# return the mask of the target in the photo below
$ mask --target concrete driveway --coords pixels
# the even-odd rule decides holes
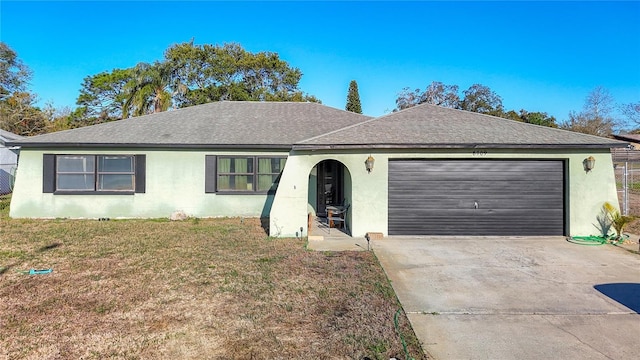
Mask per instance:
[[[531,238],[391,237],[373,242],[373,248],[388,276],[425,350],[436,359],[638,359],[640,354],[640,256],[612,246],[588,246],[572,244],[561,238]]]

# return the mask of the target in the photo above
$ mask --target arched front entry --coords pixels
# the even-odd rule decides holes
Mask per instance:
[[[334,160],[323,160],[315,165],[309,174],[308,199],[309,204],[316,216],[321,219],[327,217],[327,206],[338,206],[347,207],[351,202],[351,176],[348,169],[340,161]],[[346,213],[345,229],[348,234],[349,225],[351,216],[350,211]]]

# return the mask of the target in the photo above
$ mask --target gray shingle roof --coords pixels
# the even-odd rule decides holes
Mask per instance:
[[[467,148],[471,147],[486,148],[553,147],[624,147],[626,143],[605,138],[509,120],[502,118],[426,104],[390,114],[299,142],[295,147],[299,149],[312,148],[393,148],[397,147],[426,148]]]
[[[486,115],[425,104],[373,119],[369,117],[313,103],[273,102],[214,102],[186,108],[64,131],[20,139],[9,143],[29,147],[210,147],[231,147],[299,149],[348,148],[450,148],[575,147],[625,147],[626,143],[610,139],[524,123]]]
[[[6,141],[7,142],[22,139],[23,137],[5,130],[0,129],[0,145],[4,145]]]
[[[17,142],[24,147],[57,146],[136,146],[140,147],[157,146],[186,147],[243,147],[289,148],[296,142],[370,119],[370,117],[329,107],[315,103],[275,102],[224,102],[211,103],[96,125],[26,138]]]
[[[616,134],[618,135],[613,135],[613,137],[619,140],[625,141],[636,142],[636,143],[640,142],[640,134]]]

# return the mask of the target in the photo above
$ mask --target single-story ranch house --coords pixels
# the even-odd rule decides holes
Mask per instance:
[[[166,217],[178,210],[194,217],[268,217],[271,236],[306,236],[308,214],[326,215],[328,205],[348,205],[345,229],[350,235],[360,237],[371,231],[386,235],[597,235],[597,218],[605,201],[618,205],[610,148],[628,146],[624,142],[508,120],[486,115],[425,104],[375,118],[336,109],[315,103],[255,102],[217,102],[22,139],[12,143],[22,148],[10,213],[13,218],[143,218]]]

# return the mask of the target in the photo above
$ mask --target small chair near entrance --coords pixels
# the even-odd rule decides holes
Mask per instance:
[[[345,228],[346,214],[350,206],[351,205],[345,206],[326,206],[327,212],[327,219],[329,227],[329,234],[332,227],[338,228]]]

